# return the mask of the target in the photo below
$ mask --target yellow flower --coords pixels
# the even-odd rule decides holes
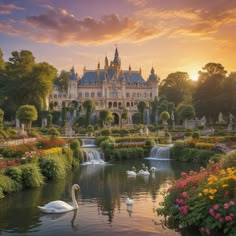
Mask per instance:
[[[198,196],[201,197],[202,197],[202,193],[199,193]]]

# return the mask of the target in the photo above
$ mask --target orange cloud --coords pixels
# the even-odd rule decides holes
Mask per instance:
[[[120,17],[114,14],[106,15],[102,16],[99,20],[91,17],[87,17],[83,19],[76,18],[75,16],[64,9],[54,9],[48,8],[48,12],[37,16],[28,16],[24,22],[27,27],[28,32],[26,35],[37,41],[44,42],[50,42],[60,44],[74,44],[79,43],[84,44],[95,43],[99,44],[117,40],[121,40],[125,38],[128,42],[129,40],[136,41],[141,41],[150,38],[156,37],[160,35],[160,31],[154,26],[150,27],[132,19],[127,17]]]

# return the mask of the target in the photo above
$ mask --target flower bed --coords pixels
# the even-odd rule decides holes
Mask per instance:
[[[216,163],[210,162],[206,169],[202,168],[198,173],[192,171],[188,174],[183,172],[178,180],[173,181],[172,185],[164,195],[164,200],[161,204],[161,207],[157,209],[157,214],[166,216],[167,222],[171,222],[177,224],[182,227],[198,227],[198,228],[202,235],[221,235],[230,236],[236,235],[236,209],[235,205],[236,193],[236,167],[227,168],[223,168],[222,163],[225,165],[224,161],[221,163]],[[230,155],[230,161],[235,163],[236,159],[232,160],[232,152]]]

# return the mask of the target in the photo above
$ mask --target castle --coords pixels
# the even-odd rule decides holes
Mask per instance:
[[[68,91],[63,93],[59,91],[57,87],[55,87],[49,97],[49,102],[51,103],[57,104],[56,109],[60,111],[63,101],[69,107],[72,101],[76,101],[80,104],[87,100],[94,100],[96,105],[94,115],[98,117],[100,110],[110,110],[114,116],[114,124],[121,125],[121,115],[125,108],[128,113],[128,124],[132,124],[132,116],[139,111],[138,110],[137,106],[140,101],[144,101],[148,108],[155,97],[158,97],[158,85],[160,80],[152,67],[149,77],[145,80],[142,75],[141,69],[138,71],[133,71],[129,65],[128,71],[121,68],[121,59],[120,59],[117,47],[116,46],[114,58],[109,64],[108,59],[106,56],[103,70],[100,66],[99,62],[95,70],[86,70],[84,67],[83,75],[79,78],[72,67],[68,87]]]

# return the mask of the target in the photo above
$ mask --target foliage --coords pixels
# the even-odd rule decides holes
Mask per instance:
[[[18,190],[17,187],[17,185],[14,180],[12,180],[9,176],[3,175],[5,174],[0,173],[0,199],[5,197],[4,196],[4,195],[9,193],[14,192]]]
[[[14,166],[9,166],[4,170],[4,174],[7,176],[8,176],[17,183],[17,187],[18,189],[16,190],[21,190],[23,188],[22,177],[22,171],[20,167]]]
[[[211,157],[212,156],[216,153],[215,152],[210,150],[203,150],[195,148],[190,148],[186,147],[184,143],[178,142],[176,143],[175,143],[174,147],[171,148],[171,158],[175,159],[178,161],[189,162],[196,163],[206,166],[206,165]]]
[[[170,115],[167,111],[163,111],[160,115],[160,120],[161,118],[162,122],[166,122],[170,119]]]
[[[63,70],[62,70],[59,75],[55,78],[54,83],[58,88],[59,91],[62,92],[67,92],[68,88],[68,84],[70,75],[70,72]]]
[[[183,120],[188,120],[194,118],[195,114],[195,111],[193,106],[189,104],[185,104],[181,103],[183,104],[179,104],[176,110],[179,118]]]
[[[57,128],[53,127],[52,127],[48,129],[48,134],[52,136],[56,137],[60,136],[60,133]]]
[[[135,147],[137,148],[124,148],[114,149],[110,149],[110,153],[106,155],[108,155],[109,159],[118,161],[119,160],[126,160],[139,159],[144,157],[144,152],[143,148]]]
[[[192,138],[195,139],[199,139],[200,135],[200,133],[196,131],[192,133]]]
[[[64,166],[63,160],[62,160],[61,156],[52,156],[54,157],[47,156],[49,157],[40,158],[39,165],[42,173],[44,177],[49,180],[53,179],[64,178],[66,174],[66,170]]]
[[[141,124],[145,124],[145,115],[144,117],[145,113],[145,110],[147,107],[146,103],[144,101],[140,101],[137,106],[138,110],[140,113],[140,122]]]
[[[102,136],[109,136],[111,132],[110,129],[102,129],[100,132]]]
[[[199,71],[199,79],[195,91],[193,95],[193,102],[198,116],[202,116],[205,115],[207,119],[215,120],[219,113],[225,110],[225,100],[224,96],[225,96],[223,88],[224,81],[226,80],[226,74],[227,72],[221,64],[212,62],[207,64],[203,67],[203,71]],[[235,91],[230,91],[230,96],[235,96],[231,93]],[[233,101],[229,101],[231,105]]]
[[[39,149],[48,149],[54,147],[61,147],[65,145],[65,140],[61,138],[54,136],[50,137],[52,138],[47,138],[43,137],[39,138],[36,145]]]
[[[24,124],[26,125],[26,128],[31,128],[31,125],[32,121],[37,120],[38,114],[36,109],[35,106],[29,105],[23,105],[17,110],[16,114],[17,118]]]
[[[87,100],[83,102],[83,107],[84,107],[86,112],[85,117],[85,127],[86,127],[90,124],[91,120],[91,116],[93,111],[94,111],[95,107],[95,102],[92,100]]]
[[[175,105],[176,106],[182,102],[183,102],[185,96],[188,96],[191,92],[191,80],[189,79],[189,75],[185,72],[176,72],[168,75],[166,79],[162,80],[159,91],[160,91],[160,95],[165,95],[166,99],[169,101],[174,103]]]
[[[31,188],[38,187],[44,183],[44,179],[37,164],[27,164],[20,166],[22,173],[22,178],[23,188]]]
[[[73,157],[77,160],[82,160],[82,152],[80,148],[80,142],[77,140],[75,140],[70,143],[70,147],[73,153]]]

